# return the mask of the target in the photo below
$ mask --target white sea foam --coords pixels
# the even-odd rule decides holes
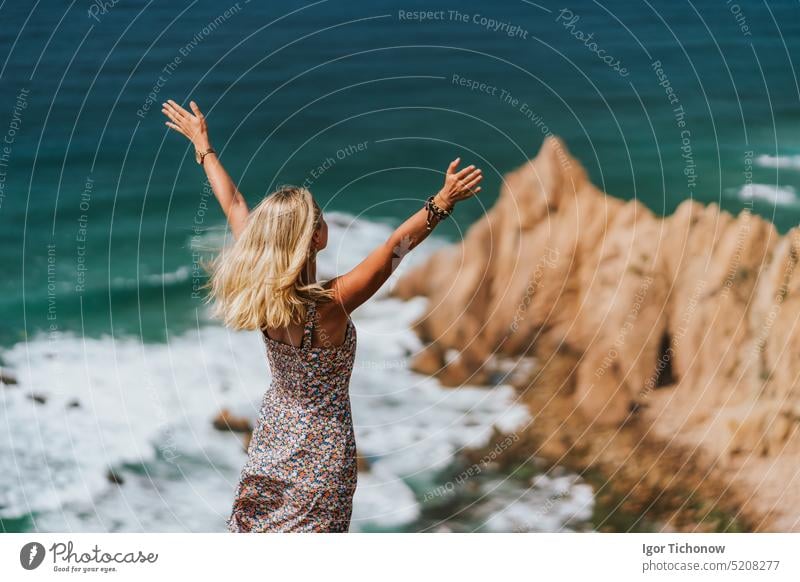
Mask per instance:
[[[496,532],[545,532],[574,531],[578,525],[586,526],[592,515],[594,506],[594,498],[591,486],[577,480],[571,475],[552,477],[545,475],[537,475],[527,487],[508,479],[495,479],[483,485],[481,493],[487,501],[478,505],[474,516],[478,522],[475,529]]]
[[[774,185],[762,184],[748,184],[739,188],[738,197],[743,200],[760,200],[765,201],[777,206],[795,204],[798,200],[796,190],[791,186],[779,187]]]
[[[766,154],[763,154],[756,157],[755,160],[756,165],[763,167],[774,168],[797,170],[800,170],[800,155],[786,155],[774,156]]]
[[[139,287],[168,286],[188,280],[191,272],[190,266],[183,265],[170,272],[161,273],[143,274],[139,279],[134,278],[116,277],[112,280],[112,286],[116,289],[131,289]]]
[[[212,416],[224,406],[253,419],[270,376],[259,336],[249,333],[233,333],[219,327],[207,327],[172,339],[168,345],[141,344],[131,339],[85,339],[66,335],[54,344],[45,338],[16,346],[4,355],[17,374],[19,386],[2,391],[2,422],[12,430],[3,447],[3,516],[16,516],[33,510],[44,513],[36,525],[41,529],[164,531],[219,531],[245,455],[239,438],[217,432],[211,426]],[[416,340],[407,323],[419,312],[421,302],[401,303],[392,299],[373,303],[371,313],[355,317],[360,343],[351,389],[359,451],[373,462],[371,471],[360,479],[352,528],[398,527],[417,518],[420,510],[408,483],[433,483],[437,472],[452,462],[455,453],[462,448],[486,443],[495,424],[511,429],[529,420],[524,407],[514,402],[514,391],[507,387],[443,389],[435,381],[400,367],[390,372],[364,362],[405,361],[405,352]],[[110,483],[104,476],[111,467],[127,481],[121,487]],[[133,474],[121,464],[141,465],[155,476]],[[41,405],[26,396],[32,392],[46,397]],[[390,321],[370,318],[383,312]],[[80,407],[68,406],[76,398]]]

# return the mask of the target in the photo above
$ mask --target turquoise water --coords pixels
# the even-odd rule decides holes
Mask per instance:
[[[395,223],[438,186],[444,165],[456,155],[483,165],[487,178],[481,199],[467,203],[443,232],[453,239],[494,200],[503,174],[536,153],[545,129],[563,137],[600,187],[622,198],[636,197],[658,212],[669,213],[687,196],[737,211],[752,204],[737,194],[746,181],[746,150],[759,157],[800,155],[800,92],[793,64],[800,58],[800,24],[795,3],[787,1],[741,7],[748,37],[725,2],[616,4],[611,8],[584,1],[570,6],[580,20],[568,29],[556,4],[461,2],[459,13],[471,17],[419,22],[398,17],[429,4],[388,2],[362,4],[330,1],[307,5],[200,2],[187,9],[168,3],[121,2],[92,19],[84,8],[42,1],[32,13],[27,3],[5,3],[0,38],[7,56],[2,72],[2,121],[11,120],[18,92],[29,90],[11,153],[1,211],[0,256],[8,274],[1,283],[2,344],[7,345],[48,329],[47,244],[54,244],[57,327],[97,335],[113,331],[164,340],[166,331],[190,328],[195,306],[188,278],[165,287],[153,275],[175,272],[191,263],[190,239],[203,192],[202,177],[181,137],[167,132],[157,105],[163,98],[196,99],[208,113],[215,145],[252,203],[278,183],[311,181],[312,192],[329,208]],[[779,188],[777,205],[759,198],[751,206],[785,230],[799,221],[800,205],[791,190],[800,187],[800,172],[753,165],[753,182]],[[650,63],[660,60],[690,130],[691,161],[686,162],[674,108]],[[631,71],[623,78],[573,35],[593,33],[599,45]],[[526,39],[472,21],[477,14],[524,28]],[[85,215],[85,279],[77,276],[80,216]],[[453,83],[454,75],[496,88],[494,94]],[[212,202],[201,227],[221,225],[221,215]],[[364,150],[337,158],[336,151],[364,142]],[[331,157],[336,161],[315,179],[309,173]],[[88,180],[92,179],[87,208],[80,205]],[[158,89],[153,109],[144,111],[153,88]],[[79,298],[93,306],[81,319]],[[695,176],[693,185],[684,173],[688,163]]]
[[[560,135],[600,188],[625,199],[637,198],[659,213],[669,214],[686,197],[736,212],[749,207],[786,230],[800,221],[800,91],[795,66],[800,59],[800,8],[789,0],[757,4],[720,1],[627,3],[471,2],[453,8],[418,2],[197,2],[187,6],[164,2],[128,2],[66,5],[54,1],[0,4],[0,131],[6,139],[0,154],[0,260],[6,274],[0,281],[0,348],[34,389],[71,396],[71,385],[57,390],[47,381],[61,375],[58,351],[85,359],[92,372],[71,371],[65,377],[82,383],[98,369],[97,382],[116,371],[115,388],[135,391],[138,368],[115,361],[117,342],[136,341],[147,358],[167,358],[148,382],[157,388],[181,375],[192,362],[170,360],[168,341],[214,333],[196,289],[204,281],[196,263],[224,239],[223,219],[183,138],[165,129],[158,104],[164,99],[197,100],[208,116],[214,144],[251,204],[280,183],[307,183],[327,211],[339,213],[342,244],[330,247],[322,265],[330,275],[355,262],[439,186],[443,168],[456,155],[483,166],[486,177],[481,197],[461,205],[455,218],[437,230],[440,243],[457,240],[497,197],[503,174],[535,155],[545,134]],[[108,457],[139,462],[141,442],[151,442],[169,422],[163,419]],[[400,361],[415,344],[391,336],[386,350]],[[214,391],[214,403],[194,412],[199,427],[226,397]],[[244,386],[232,367],[220,373],[218,385]],[[378,309],[362,316],[364,326],[383,326],[387,319]],[[246,407],[260,392],[259,384],[231,399]],[[61,341],[95,341],[69,352]],[[223,500],[230,484],[215,483]],[[17,483],[6,488],[15,495],[25,489]],[[9,509],[3,519],[24,519]],[[434,11],[425,21],[412,13]],[[227,467],[229,479],[239,460]],[[153,413],[142,403],[140,415]]]

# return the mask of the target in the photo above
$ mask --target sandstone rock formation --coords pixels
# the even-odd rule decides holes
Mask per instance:
[[[541,370],[565,352],[577,356],[569,396],[588,426],[617,427],[624,425],[706,455],[710,467],[750,490],[748,503],[765,516],[761,529],[800,530],[800,432],[800,268],[800,228],[781,236],[771,223],[746,211],[734,217],[717,206],[684,201],[672,216],[661,219],[637,201],[623,202],[598,190],[558,138],[547,138],[536,158],[507,175],[498,200],[483,218],[469,228],[462,243],[436,252],[426,263],[400,278],[392,293],[400,297],[428,296],[430,309],[415,327],[428,346],[413,362],[421,372],[437,374],[446,384],[481,383],[492,377],[496,356],[536,355]]]

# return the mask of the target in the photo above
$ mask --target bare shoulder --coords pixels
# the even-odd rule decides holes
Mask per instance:
[[[336,346],[343,343],[347,326],[349,315],[340,303],[336,301],[324,301],[317,304],[317,315],[314,327],[314,332],[312,345],[324,347]]]
[[[317,315],[317,324],[326,324],[326,328],[329,326],[335,328],[341,326],[347,323],[349,316],[342,304],[334,300],[329,301],[322,301],[318,302],[316,307]]]

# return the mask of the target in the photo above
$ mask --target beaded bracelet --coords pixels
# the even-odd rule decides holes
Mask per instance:
[[[452,209],[446,210],[438,206],[434,201],[435,195],[431,195],[426,199],[424,207],[428,213],[426,219],[426,227],[428,231],[431,231],[433,227],[432,220],[433,216],[437,218],[437,222],[447,218],[452,213]]]

